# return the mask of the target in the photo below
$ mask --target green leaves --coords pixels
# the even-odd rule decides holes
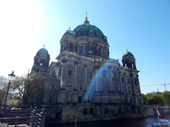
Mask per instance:
[[[44,76],[38,73],[32,73],[28,75],[18,76],[15,77],[15,80],[12,81],[9,88],[8,99],[12,99],[13,101],[10,103],[15,104],[22,104],[24,100],[25,105],[26,103],[35,102],[41,102],[42,100],[43,90],[43,86]],[[0,103],[3,103],[5,98],[8,85],[8,80],[3,77],[0,76],[0,80],[1,80],[0,84],[2,89],[0,89]]]
[[[170,105],[170,91],[166,91],[161,94],[161,95],[166,105]]]
[[[153,105],[164,105],[164,102],[162,96],[156,93],[157,94],[153,94],[149,100],[149,103]]]
[[[37,73],[33,73],[28,76],[27,77],[25,81],[25,92],[24,90],[25,103],[37,102],[41,102],[42,101],[43,87],[44,76],[40,75],[42,74]]]
[[[153,93],[155,94],[147,93],[146,95],[142,94],[144,102],[144,104],[149,105],[170,105],[170,91],[164,91],[164,92],[160,94],[161,93]]]

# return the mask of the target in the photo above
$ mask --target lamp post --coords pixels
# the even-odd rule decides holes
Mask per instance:
[[[6,104],[8,93],[10,85],[12,80],[14,80],[15,77],[14,72],[13,70],[11,74],[8,74],[8,81],[9,81],[6,95],[5,100],[5,104]]]

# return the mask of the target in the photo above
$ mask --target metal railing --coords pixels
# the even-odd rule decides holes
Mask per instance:
[[[46,112],[45,114],[45,109],[42,109],[42,110],[39,114],[37,108],[34,108],[33,111],[31,107],[30,109],[30,116],[28,117],[18,117],[20,116],[12,117],[8,117],[0,118],[0,122],[3,123],[11,124],[17,126],[19,124],[26,124],[32,127],[45,127],[45,118]]]

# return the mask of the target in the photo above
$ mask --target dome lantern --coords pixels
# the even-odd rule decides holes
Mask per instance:
[[[87,11],[86,13],[86,17],[84,22],[82,23],[85,24],[89,25],[89,22],[87,18]]]

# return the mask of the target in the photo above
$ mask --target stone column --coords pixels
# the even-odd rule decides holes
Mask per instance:
[[[124,82],[126,90],[126,93],[128,93],[128,87],[126,75],[125,73],[124,76],[125,81]]]
[[[85,74],[84,78],[85,76],[84,88],[85,92],[87,89],[87,81],[88,75],[87,77],[88,74],[87,69],[87,65],[84,65],[85,70]]]
[[[134,85],[135,85],[133,81],[133,75],[131,71],[130,73],[130,78],[131,82],[132,86],[131,84],[132,88],[132,104],[135,105],[136,104],[135,95],[135,90]]]
[[[107,59],[107,48],[105,46],[105,55]]]
[[[66,71],[65,73],[66,69],[65,65],[66,63],[68,61],[63,59],[62,62],[63,63],[62,67],[61,80],[60,88],[65,89],[66,85],[65,78],[66,73],[65,75]]]
[[[111,66],[112,65],[108,64],[108,75],[109,73],[108,78],[109,79],[108,86],[108,90],[111,91],[112,89],[111,85],[112,86],[113,85],[111,81],[112,81],[112,79],[111,74],[112,76],[111,71]]]
[[[105,47],[103,47],[103,55],[105,58]]]
[[[95,82],[94,81],[95,85],[95,91],[99,91],[99,80],[98,75],[96,78],[98,78],[94,80]],[[98,68],[99,67],[95,67],[94,65],[94,74],[93,74],[95,77],[96,72]]]
[[[73,89],[77,90],[77,74],[78,76],[77,72],[77,68],[78,62],[76,62],[78,61],[74,62],[75,68],[75,74],[74,81],[74,85]]]

